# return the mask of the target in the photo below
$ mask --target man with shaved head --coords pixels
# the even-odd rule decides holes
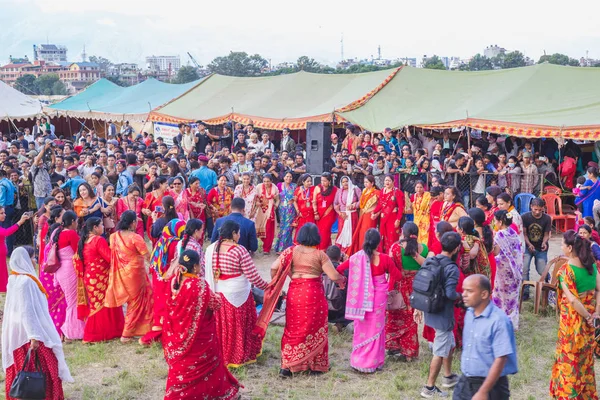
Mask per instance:
[[[515,338],[513,326],[507,315],[491,301],[491,287],[489,279],[485,276],[476,274],[466,278],[463,283],[463,301],[468,308],[465,318],[465,323],[463,331],[463,351],[461,361],[462,375],[454,389],[453,400],[485,400],[489,399],[500,400],[509,399],[510,394],[507,376],[518,372]]]

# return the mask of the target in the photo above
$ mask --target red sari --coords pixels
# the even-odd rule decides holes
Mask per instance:
[[[45,374],[46,394],[45,400],[65,400],[63,391],[62,382],[59,376],[58,367],[58,361],[53,351],[41,342],[36,352],[39,358],[41,370]],[[21,370],[25,361],[26,356],[30,346],[30,342],[28,342],[13,352],[14,362],[6,371],[5,383],[6,393],[6,400],[18,400],[7,395],[13,382],[17,375]],[[35,363],[35,357],[31,356],[26,371],[32,371],[37,370]]]
[[[129,200],[128,196],[117,199],[116,208],[117,221],[125,211],[130,210],[136,212],[137,220],[136,233],[143,238],[144,236],[144,229],[142,215],[141,211],[143,207],[143,201],[140,197],[135,204]]]
[[[203,204],[207,205],[206,194],[204,189],[200,186],[199,190],[194,193],[188,187],[186,190],[190,211],[191,213],[190,218],[200,219],[204,224],[206,221],[206,208],[202,208],[192,203]]]
[[[440,200],[435,200],[431,203],[430,212],[430,216],[429,235],[427,244],[429,249],[436,255],[441,253],[441,245],[436,235],[436,229],[437,225],[441,220],[441,215],[442,207],[444,202]]]
[[[214,311],[221,307],[220,297],[211,292],[205,281],[193,275],[188,275],[179,290],[168,297],[167,304],[168,312],[165,316],[163,324],[163,344],[165,359],[169,368],[168,372],[165,399],[190,399],[197,398],[224,399],[232,399],[236,398],[241,385],[224,365],[216,328]]]
[[[331,233],[332,227],[337,218],[333,205],[337,191],[337,187],[330,187],[330,194],[326,196],[322,195],[324,190],[321,184],[318,186],[320,191],[316,194],[315,199],[317,203],[317,211],[320,219],[316,223],[317,227],[318,227],[321,239],[320,243],[318,247],[321,250],[326,250],[331,244]]]
[[[410,297],[412,290],[414,277],[417,271],[404,270],[402,266],[402,248],[397,241],[390,248],[389,253],[402,277],[396,280],[394,276],[390,276],[389,290],[397,290],[402,294],[407,308],[402,310],[391,310],[387,311],[386,326],[385,330],[386,334],[386,349],[399,352],[399,354],[411,359],[417,358],[419,354],[418,325],[413,318],[413,310],[410,306]]]
[[[395,223],[401,221],[404,213],[405,201],[404,193],[396,188],[391,189],[393,190],[387,191],[383,188],[380,192],[379,201],[375,209],[374,213],[381,213],[380,218],[380,231],[382,238],[379,248],[379,251],[387,254],[390,250],[392,245],[398,241],[400,236],[400,226],[396,227]]]
[[[314,191],[314,187],[310,187],[307,191],[303,186],[300,186],[295,189],[294,193],[294,197],[298,208],[298,214],[296,218],[296,233],[295,237],[297,237],[298,233],[303,225],[307,223],[315,223],[314,215],[314,211],[312,202]]]
[[[78,318],[85,321],[83,342],[98,342],[111,340],[121,336],[124,326],[124,316],[122,307],[109,308],[104,306],[106,288],[108,283],[111,257],[111,251],[105,239],[97,235],[84,245],[82,261],[78,256],[74,257],[75,265],[78,275]]]
[[[142,208],[147,209],[153,212],[156,211],[156,207],[162,207],[162,197],[156,197],[153,190],[152,192],[147,193],[145,198],[143,202]],[[153,245],[156,243],[157,239],[154,239],[151,235],[151,230],[153,222],[152,218],[147,218],[146,225],[146,231],[147,235],[151,240]],[[157,217],[163,216],[163,213],[158,213]]]
[[[369,189],[364,189],[361,196],[359,205],[360,209],[360,214],[357,225],[352,237],[352,244],[347,252],[348,256],[354,254],[362,249],[365,234],[368,229],[376,228],[378,223],[378,219],[371,219],[377,205],[380,195],[380,191],[374,188]]]

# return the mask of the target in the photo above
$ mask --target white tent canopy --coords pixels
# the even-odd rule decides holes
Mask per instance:
[[[42,112],[42,106],[39,100],[30,97],[9,86],[0,80],[0,120],[24,120],[34,118]]]

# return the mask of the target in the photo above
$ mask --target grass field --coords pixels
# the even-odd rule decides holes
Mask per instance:
[[[425,381],[431,354],[426,344],[422,343],[420,360],[410,363],[387,361],[384,371],[371,375],[359,375],[350,369],[349,360],[352,338],[350,333],[330,333],[330,350],[331,372],[319,377],[299,376],[289,380],[278,379],[280,356],[280,339],[283,331],[281,327],[273,326],[269,330],[263,353],[256,364],[236,370],[235,375],[245,387],[242,398],[249,399],[414,399]],[[85,346],[79,342],[65,344],[65,353],[76,383],[64,385],[67,399],[159,399],[163,397],[167,371],[161,347],[157,345],[150,348],[142,348],[134,343],[123,345],[116,341]],[[520,330],[517,334],[519,371],[510,381],[514,399],[548,399],[548,385],[556,338],[556,320],[553,314],[538,316],[532,314],[532,303],[525,304]],[[455,359],[455,368],[459,370],[459,360]]]
[[[329,348],[331,371],[323,376],[297,376],[289,380],[278,379],[280,360],[280,344],[283,328],[276,326],[270,326],[263,352],[257,363],[233,372],[245,387],[242,393],[244,399],[416,399],[426,378],[431,355],[426,343],[422,342],[420,359],[411,363],[388,361],[383,371],[372,375],[361,375],[352,371],[349,364],[352,339],[351,333],[329,333]],[[163,399],[167,370],[161,347],[142,348],[136,342],[124,345],[117,341],[84,346],[81,342],[65,343],[65,354],[76,383],[64,385],[67,399],[123,400],[128,399]],[[513,398],[519,400],[549,399],[548,388],[556,341],[557,321],[553,311],[536,316],[532,313],[533,305],[531,301],[525,303],[517,336],[519,373],[509,379]],[[262,276],[267,278],[269,265],[275,258],[256,255],[255,261]],[[560,247],[560,238],[552,238],[550,258],[554,256]],[[454,362],[455,372],[459,371],[460,352]],[[4,298],[0,295],[0,309],[3,309]],[[3,389],[0,398],[5,398]]]

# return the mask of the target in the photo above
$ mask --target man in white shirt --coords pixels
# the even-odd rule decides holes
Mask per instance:
[[[181,146],[186,156],[190,153],[195,150],[196,141],[198,140],[195,135],[191,132],[191,128],[189,125],[185,125],[184,130],[181,141]]]
[[[273,143],[271,143],[269,139],[269,135],[267,133],[263,133],[262,135],[262,139],[261,146],[263,153],[265,150],[265,149],[269,148],[273,151],[275,150],[274,147]]]

